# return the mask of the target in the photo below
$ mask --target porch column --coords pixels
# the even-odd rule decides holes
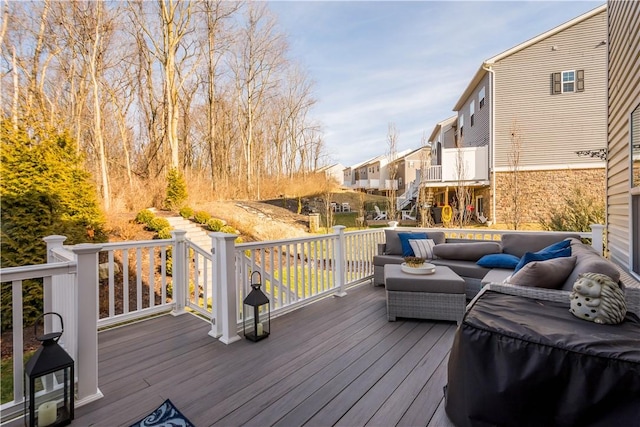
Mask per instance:
[[[217,338],[226,345],[241,339],[237,331],[238,308],[239,304],[235,272],[235,240],[238,235],[218,232],[208,234],[212,239],[213,268],[214,272],[212,279],[216,278],[212,286],[214,297],[215,316],[212,320],[212,328],[208,335]]]
[[[592,232],[592,246],[599,254],[604,255],[604,245],[603,241],[604,237],[604,225],[600,224],[592,224],[590,225]]]
[[[347,295],[344,289],[346,278],[346,245],[344,231],[346,227],[342,225],[335,225],[333,229],[338,238],[335,253],[334,252],[336,267],[335,271],[336,277],[336,283],[337,291],[334,295],[338,297],[342,297]]]
[[[172,230],[171,233],[174,241],[174,245],[172,255],[172,285],[173,289],[174,309],[170,312],[174,317],[185,313],[185,308],[188,288],[187,261],[186,231],[182,230]]]
[[[72,249],[76,257],[77,265],[76,292],[77,298],[76,302],[77,310],[77,358],[76,362],[77,388],[77,407],[103,397],[98,387],[98,343],[97,334],[98,306],[98,289],[99,285],[98,270],[98,253],[103,247],[99,245],[89,244],[78,244]]]

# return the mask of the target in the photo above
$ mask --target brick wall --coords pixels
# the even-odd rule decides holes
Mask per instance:
[[[547,218],[552,208],[559,208],[564,202],[565,196],[571,193],[576,186],[580,186],[584,190],[584,194],[594,195],[605,202],[605,169],[594,169],[568,170],[532,171],[519,171],[519,179],[521,198],[519,209],[520,213],[520,223],[538,223],[541,218]],[[496,200],[497,222],[502,223],[507,222],[509,208],[511,201],[508,191],[510,185],[509,172],[496,173]],[[485,204],[489,213],[491,209],[490,197],[486,196]],[[492,215],[487,215],[495,222],[496,218]],[[476,191],[476,195],[480,195],[480,191]]]

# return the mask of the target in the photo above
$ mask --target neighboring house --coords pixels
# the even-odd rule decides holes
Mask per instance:
[[[579,186],[590,194],[604,195],[605,161],[598,156],[606,147],[606,108],[607,26],[606,5],[603,5],[483,62],[454,107],[457,115],[436,125],[430,139],[433,148],[432,157],[435,162],[426,177],[426,185],[434,187],[437,201],[447,187],[451,190],[461,181],[472,191],[473,204],[478,208],[478,197],[483,214],[494,222],[507,223],[513,211],[513,177],[517,175],[519,184],[519,223],[538,222],[546,216],[552,207],[559,207],[567,194]],[[433,166],[441,166],[440,176],[432,175]],[[520,141],[520,149],[515,151],[513,141]],[[455,128],[455,138],[451,137],[451,130]]]
[[[396,168],[396,173],[398,204],[397,209],[401,210],[409,206],[417,198],[419,187],[416,183],[419,183],[422,169],[428,169],[430,164],[430,147],[426,146],[411,151],[394,162],[392,166]]]
[[[451,202],[456,187],[461,184],[469,188],[474,195],[473,200],[474,206],[478,213],[486,213],[483,203],[484,194],[489,187],[488,148],[488,141],[483,141],[480,146],[471,145],[471,139],[459,139],[457,131],[460,121],[458,116],[453,116],[436,124],[429,138],[431,146],[431,164],[424,174],[423,185],[429,188],[432,200],[440,205],[445,204],[445,195],[449,189],[447,203]],[[474,120],[478,117],[488,116],[488,109],[483,105]]]
[[[343,172],[345,169],[343,165],[339,163],[334,164],[322,167],[317,170],[318,173],[324,173],[328,179],[332,179],[339,183],[343,183]]]
[[[607,193],[607,246],[612,260],[634,275],[636,279],[640,279],[640,70],[638,66],[638,54],[640,47],[640,2],[608,1],[609,28],[608,49],[608,100]]]
[[[385,194],[388,190],[392,190],[397,183],[397,180],[391,180],[389,176],[389,155],[383,154],[353,166],[343,169],[344,186],[352,189],[374,194]],[[395,157],[399,158],[403,157],[411,152],[411,150],[406,150],[397,153]]]

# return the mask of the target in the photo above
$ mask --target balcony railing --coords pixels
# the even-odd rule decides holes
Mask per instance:
[[[373,274],[373,260],[378,244],[384,242],[384,229],[372,229],[344,233],[344,226],[335,226],[333,234],[286,240],[254,243],[235,244],[236,234],[210,233],[212,248],[210,253],[187,240],[185,231],[173,230],[171,239],[160,240],[64,246],[64,236],[50,236],[44,239],[47,243],[47,264],[0,269],[0,281],[12,285],[13,329],[13,401],[1,404],[2,422],[21,413],[24,401],[23,376],[23,281],[34,279],[43,280],[43,310],[61,313],[65,323],[65,331],[60,343],[76,362],[76,390],[78,407],[103,396],[98,387],[97,362],[97,336],[99,330],[164,312],[178,315],[191,311],[211,324],[209,335],[227,344],[238,340],[242,324],[242,301],[249,287],[250,272],[257,271],[261,273],[263,289],[270,299],[272,316],[277,316],[328,295],[343,296],[348,287],[370,279]],[[438,229],[451,238],[486,240],[499,240],[504,231],[484,229]],[[602,226],[595,226],[592,233],[580,233],[585,237],[591,237],[593,246],[602,253]],[[57,324],[45,319],[45,333],[60,329]],[[54,389],[44,389],[41,393],[51,393]]]

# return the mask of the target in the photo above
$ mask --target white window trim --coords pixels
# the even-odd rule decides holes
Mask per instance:
[[[572,93],[576,92],[577,86],[577,71],[575,70],[563,70],[565,71],[561,71],[561,93]],[[564,77],[565,73],[573,73],[573,80],[569,82],[566,82],[565,82]],[[573,90],[569,91],[565,91],[564,87],[565,83],[570,83],[570,82],[573,83]]]

